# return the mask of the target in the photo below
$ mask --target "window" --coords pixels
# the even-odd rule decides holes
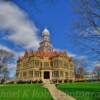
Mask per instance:
[[[68,72],[65,72],[65,78],[68,78]]]
[[[21,79],[22,77],[22,73],[21,71],[19,75],[20,77]]]
[[[53,77],[59,77],[59,71],[54,71],[52,74]]]
[[[54,62],[54,66],[57,67],[59,66],[59,64],[58,60],[55,60]]]
[[[39,71],[35,71],[34,73],[34,77],[39,77]]]
[[[19,78],[19,72],[16,73],[17,78]]]
[[[50,65],[53,66],[53,62],[50,62]]]
[[[39,67],[40,65],[39,61],[37,60],[35,60],[34,63],[35,63],[35,67]]]
[[[29,59],[27,58],[25,58],[25,62],[28,63],[29,61]]]
[[[58,66],[61,67],[62,67],[63,64],[61,60],[58,60]]]
[[[20,66],[20,62],[17,62],[17,66]]]
[[[24,67],[28,67],[29,61],[28,57],[27,59],[26,57],[23,61],[23,65]]]
[[[26,72],[23,72],[23,78],[26,78],[27,75]]]
[[[42,61],[40,64],[42,68]]]
[[[67,63],[68,62],[64,61],[64,67],[67,67]]]
[[[60,71],[60,77],[63,77],[63,71]]]
[[[29,77],[33,77],[33,71],[29,71]]]
[[[44,62],[44,67],[49,67],[49,63],[48,62]]]

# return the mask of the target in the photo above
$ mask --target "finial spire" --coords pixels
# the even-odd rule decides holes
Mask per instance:
[[[42,33],[43,36],[46,35],[48,36],[50,33],[48,29],[46,28],[45,28]]]

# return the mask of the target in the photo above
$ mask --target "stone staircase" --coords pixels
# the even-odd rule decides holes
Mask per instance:
[[[43,82],[45,84],[50,84],[50,80],[46,79],[44,79]]]

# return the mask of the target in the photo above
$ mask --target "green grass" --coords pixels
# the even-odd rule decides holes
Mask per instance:
[[[53,100],[52,96],[50,94],[46,88],[42,87],[42,85],[38,84],[14,84],[16,85],[12,84],[10,84],[8,85],[0,86],[0,100]]]
[[[70,95],[74,97],[78,100],[100,100],[100,83],[92,83],[86,82],[84,83],[66,83],[60,84],[56,87],[59,89]]]

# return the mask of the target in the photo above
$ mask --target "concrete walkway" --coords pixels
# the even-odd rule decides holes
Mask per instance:
[[[54,100],[76,100],[76,99],[70,96],[56,88],[55,84],[50,84],[49,82],[45,82],[44,85],[45,88],[49,88],[48,89],[52,96]]]

